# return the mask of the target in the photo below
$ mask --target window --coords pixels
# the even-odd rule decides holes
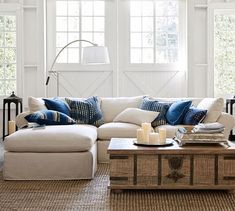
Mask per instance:
[[[9,96],[12,91],[16,91],[16,80],[17,70],[16,65],[17,67],[16,46],[16,16],[14,15],[1,15],[0,13],[0,79],[1,83],[0,90],[0,97],[2,97]]]
[[[164,63],[174,63],[178,62],[179,52],[179,0],[139,0],[137,1],[130,1],[130,63],[157,63],[155,64]]]
[[[235,90],[235,68],[234,70],[235,64],[235,19],[234,10],[230,13],[228,10],[227,12],[223,11],[215,13],[214,20],[214,96],[218,97],[219,96],[223,96],[227,95],[234,96]]]
[[[56,3],[56,50],[57,52],[64,46],[68,43],[74,40],[81,39],[88,40],[95,43],[99,45],[105,45],[105,5],[104,0],[88,0],[84,1],[78,0],[77,1],[71,0],[57,0]],[[81,54],[82,48],[90,44],[83,42],[77,42],[65,49],[62,53],[58,59],[57,63],[79,63],[81,60]]]

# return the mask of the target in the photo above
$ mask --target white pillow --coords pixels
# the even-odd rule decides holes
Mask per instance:
[[[45,105],[45,101],[44,103],[43,99],[31,97],[28,97],[28,105],[30,112],[34,112],[47,109],[47,107]]]
[[[205,123],[211,123],[216,122],[220,115],[223,110],[224,105],[224,101],[223,98],[205,98],[198,104],[197,108],[202,109],[208,110],[205,118],[203,121]]]
[[[130,123],[138,125],[140,125],[145,122],[150,123],[158,116],[159,112],[149,111],[144,110],[137,108],[128,108],[126,109],[120,113],[114,118],[113,122],[121,122]]]

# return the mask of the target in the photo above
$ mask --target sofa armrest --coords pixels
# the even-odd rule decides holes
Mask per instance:
[[[222,112],[220,116],[217,121],[218,122],[224,125],[225,129],[224,134],[226,139],[228,139],[230,131],[235,127],[235,118],[231,115],[227,113]]]
[[[17,114],[16,121],[16,126],[20,129],[28,125],[28,122],[24,117],[30,114],[32,112],[28,111],[25,111],[27,112],[23,112],[18,115]]]

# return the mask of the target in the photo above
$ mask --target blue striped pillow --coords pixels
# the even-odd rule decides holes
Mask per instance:
[[[145,97],[144,96],[143,101],[140,107],[141,109],[146,110],[158,112],[160,112],[156,119],[151,123],[153,128],[158,126],[167,124],[167,121],[165,116],[171,104],[172,103],[164,102],[160,102],[156,100],[150,100],[149,98]]]
[[[68,104],[70,107],[71,111],[70,113],[72,118],[79,124],[91,124],[97,126],[97,127],[104,123],[103,116],[101,111],[99,102],[97,97],[95,96],[82,100],[77,100],[66,98],[65,99]]]
[[[62,125],[75,124],[76,122],[70,117],[63,113],[57,111],[51,110],[41,110],[28,115],[24,118],[29,122],[36,122],[37,124],[44,125]]]

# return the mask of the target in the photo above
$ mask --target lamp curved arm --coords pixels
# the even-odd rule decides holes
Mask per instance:
[[[76,40],[72,41],[67,44],[59,51],[54,59],[50,69],[49,72],[49,74],[51,73],[54,66],[57,60],[57,59],[64,49],[68,47],[70,45],[76,42],[85,42],[89,43],[94,46],[98,46],[98,44],[92,42],[87,40],[81,39]],[[50,78],[50,76],[48,75],[46,82],[46,85],[48,85]]]

